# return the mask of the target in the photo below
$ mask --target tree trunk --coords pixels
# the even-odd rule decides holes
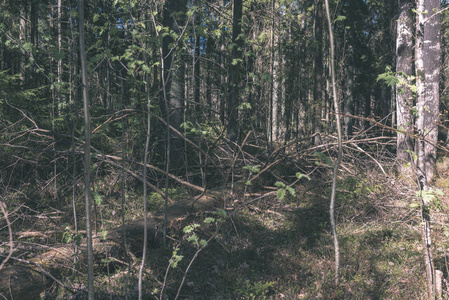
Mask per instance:
[[[338,155],[333,171],[332,189],[331,193],[330,208],[330,220],[334,242],[335,260],[335,284],[338,285],[339,281],[339,266],[340,254],[338,238],[336,228],[336,224],[334,212],[335,212],[335,206],[337,183],[337,174],[342,157],[342,134],[340,117],[340,113],[339,102],[337,98],[336,84],[335,75],[335,54],[334,41],[331,17],[328,0],[325,0],[325,5],[328,27],[329,32],[330,52],[331,52],[330,59],[330,66],[332,85],[332,91],[335,113],[337,129],[338,139]]]
[[[273,142],[278,140],[279,128],[278,124],[279,120],[278,121],[279,114],[278,110],[279,106],[279,69],[279,62],[280,54],[278,50],[279,49],[278,41],[279,43],[278,35],[276,34],[277,24],[275,15],[276,9],[276,4],[274,0],[272,2],[272,15],[271,40],[271,71],[272,75],[271,80],[271,101],[270,118],[270,141]]]
[[[433,146],[427,144],[435,142],[431,138],[436,138],[438,114],[438,104],[433,102],[436,96],[438,100],[439,60],[439,15],[433,16],[434,12],[433,9],[439,9],[439,0],[417,0],[415,56],[416,86],[417,84],[417,104],[418,116],[416,121],[419,138],[416,142],[416,146],[418,155],[417,172],[420,184],[422,205],[422,216],[421,229],[423,248],[423,255],[425,264],[427,285],[428,299],[435,299],[435,275],[434,264],[432,254],[430,217],[430,204],[427,193],[429,189],[428,185],[433,175],[433,170],[435,162],[435,154],[432,152]],[[436,105],[436,117],[434,110],[435,108],[428,105]],[[437,95],[433,95],[435,86]],[[436,77],[436,85],[434,82]]]
[[[92,232],[91,223],[91,208],[90,185],[90,169],[91,165],[90,150],[90,124],[89,103],[87,73],[87,66],[85,48],[84,41],[85,43],[84,32],[84,0],[79,0],[79,41],[82,83],[82,90],[84,110],[85,141],[84,172],[84,185],[86,217],[87,247],[88,275],[88,300],[94,300],[93,263]]]
[[[160,81],[164,90],[163,95],[160,99],[160,107],[162,115],[167,121],[173,127],[180,132],[180,126],[182,122],[182,107],[184,96],[184,76],[185,68],[179,51],[174,44],[176,42],[171,35],[166,35],[163,39],[162,51],[164,70],[160,73],[165,79]],[[186,9],[186,0],[170,0],[165,2],[163,14],[163,26],[179,34],[183,31],[178,27],[183,25],[183,13]],[[171,157],[175,158],[172,162],[182,166],[181,161],[183,156],[179,151],[183,150],[182,141],[175,136],[172,140],[170,147],[165,147],[171,149]]]
[[[314,140],[314,144],[317,145],[321,143],[320,135],[319,134],[321,131],[321,113],[324,106],[322,87],[323,67],[323,42],[322,19],[323,18],[322,13],[323,9],[322,4],[322,0],[317,0],[315,3],[315,41],[316,45],[315,49],[314,76],[315,74],[314,82],[313,99],[314,103],[313,108],[314,108],[313,129],[315,136]]]
[[[345,94],[344,111],[345,115],[344,120],[344,126],[345,124],[344,130],[345,138],[349,139],[353,132],[353,125],[354,121],[352,117],[348,116],[354,114],[354,98],[353,94],[354,90],[354,50],[352,45],[350,44],[347,51],[347,61],[345,73],[346,80],[345,89]],[[352,34],[351,36],[351,42],[352,40]]]
[[[413,128],[413,121],[411,113],[411,109],[413,105],[412,94],[411,90],[408,86],[412,73],[413,54],[412,50],[413,46],[413,13],[412,15],[413,0],[398,0],[399,13],[397,23],[396,54],[396,71],[398,74],[399,83],[396,87],[396,100],[397,126],[398,130],[397,137],[397,157],[399,164],[399,172],[402,173],[406,172],[405,163],[412,162],[413,141],[410,135],[399,132],[400,131],[411,133]]]
[[[243,44],[243,40],[240,36],[242,29],[241,22],[242,24],[242,15],[243,7],[242,0],[234,0],[233,11],[233,20],[232,43],[232,51],[230,65],[230,78],[229,83],[227,115],[228,116],[227,135],[228,139],[234,142],[238,140],[239,133],[238,114],[239,98],[240,72],[240,68],[242,61],[241,49]]]
[[[424,122],[424,132],[425,138],[430,142],[426,142],[424,147],[425,157],[425,170],[428,183],[433,179],[436,160],[436,147],[438,140],[439,108],[439,90],[440,68],[440,42],[441,16],[438,12],[440,8],[440,0],[426,0],[424,3],[424,9],[427,13],[424,25],[423,60],[425,86],[424,93],[424,108],[423,112]]]

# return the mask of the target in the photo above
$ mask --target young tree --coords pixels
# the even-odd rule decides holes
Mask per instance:
[[[339,102],[337,98],[336,82],[335,77],[335,58],[334,37],[333,33],[331,17],[328,0],[325,0],[325,6],[328,26],[330,47],[330,66],[332,86],[332,94],[335,112],[338,140],[338,155],[337,160],[334,166],[333,175],[331,196],[330,205],[330,219],[334,241],[335,261],[335,284],[338,284],[339,280],[339,260],[340,256],[339,245],[336,229],[335,216],[334,214],[335,210],[336,191],[337,185],[337,174],[342,157],[342,134],[340,117],[340,113]]]
[[[79,46],[81,67],[82,93],[84,109],[85,144],[84,155],[84,188],[85,198],[86,220],[87,244],[88,274],[88,300],[94,300],[93,271],[93,258],[91,216],[91,208],[90,185],[90,169],[91,165],[90,150],[90,124],[89,101],[88,89],[87,68],[85,45],[84,22],[84,0],[79,0],[78,4],[79,14]]]

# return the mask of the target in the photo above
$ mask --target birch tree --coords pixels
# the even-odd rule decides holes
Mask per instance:
[[[436,161],[436,147],[438,140],[439,106],[439,89],[440,67],[440,39],[441,21],[439,12],[440,4],[440,0],[426,0],[424,3],[424,9],[427,18],[424,23],[423,59],[425,85],[424,94],[424,108],[421,113],[422,115],[424,128],[422,129],[427,141],[424,146],[425,158],[424,156],[425,170],[425,174],[428,182],[431,181],[434,175],[434,169]]]

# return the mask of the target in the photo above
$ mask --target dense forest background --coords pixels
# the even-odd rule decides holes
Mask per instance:
[[[112,1],[100,0],[0,0],[0,204],[2,215],[0,223],[0,294],[6,299],[93,299],[94,290],[98,299],[282,299],[420,298],[440,296],[437,285],[447,277],[445,188],[449,188],[447,155],[449,102],[447,77],[449,73],[447,1],[329,0],[335,55],[331,55],[330,38],[324,0],[222,0]],[[336,219],[340,238],[341,262],[334,262],[335,238],[329,219],[329,195],[336,192]],[[336,190],[331,192],[332,175],[338,176],[337,152],[344,152]],[[343,122],[342,147],[337,145],[336,120]],[[432,228],[437,239],[432,245],[428,239]],[[335,65],[335,86],[332,81],[332,60]],[[333,86],[339,108],[333,105]]]

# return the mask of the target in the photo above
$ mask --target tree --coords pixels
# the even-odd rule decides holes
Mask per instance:
[[[334,242],[335,260],[335,284],[338,284],[339,280],[339,267],[340,255],[338,238],[336,228],[335,216],[334,214],[335,210],[335,206],[337,183],[337,175],[339,167],[342,157],[342,132],[341,127],[339,102],[337,98],[336,84],[335,77],[335,67],[334,40],[331,17],[328,0],[325,0],[325,7],[326,11],[329,35],[330,47],[330,63],[332,86],[332,94],[334,106],[336,120],[338,139],[338,155],[337,160],[334,166],[333,173],[332,187],[330,205],[330,220]]]
[[[161,72],[162,80],[160,81],[162,92],[160,99],[160,104],[161,114],[165,119],[167,123],[166,132],[167,133],[166,140],[167,145],[165,149],[169,149],[171,159],[178,165],[183,156],[180,151],[182,151],[182,141],[177,137],[171,138],[169,126],[173,126],[176,130],[180,131],[182,120],[182,108],[184,100],[185,86],[184,80],[185,68],[182,52],[182,47],[177,47],[184,33],[183,28],[185,21],[185,16],[187,0],[170,0],[165,2],[163,10],[163,18],[162,23],[167,32],[164,34],[162,42],[162,52],[163,66]],[[167,164],[171,164],[170,160],[167,156]]]
[[[84,0],[79,0],[78,6],[79,12],[79,45],[81,68],[82,88],[82,92],[84,111],[85,144],[84,153],[84,186],[86,217],[87,246],[88,272],[88,300],[94,300],[93,262],[94,258],[92,244],[91,211],[91,202],[90,191],[91,193],[90,182],[91,155],[90,148],[90,123],[89,100],[88,88],[87,67],[85,47],[84,20]]]
[[[398,79],[398,83],[396,86],[396,102],[397,126],[398,130],[397,137],[397,157],[399,164],[399,169],[400,173],[405,172],[405,162],[412,162],[413,143],[411,135],[413,127],[413,120],[411,111],[413,106],[413,96],[410,87],[410,81],[413,74],[413,50],[413,13],[412,15],[413,0],[398,0],[398,10],[396,46],[396,71]]]
[[[230,75],[228,91],[227,116],[228,117],[227,132],[227,138],[234,142],[238,140],[239,133],[238,114],[238,109],[240,93],[239,87],[240,83],[240,67],[242,63],[241,51],[243,43],[243,37],[241,36],[242,30],[242,19],[243,5],[242,0],[234,0],[233,4],[232,35],[230,69]]]
[[[423,67],[425,83],[423,105],[422,115],[424,128],[418,128],[424,135],[427,141],[424,147],[425,156],[424,159],[426,180],[429,182],[433,179],[436,160],[436,146],[438,142],[439,108],[439,91],[440,69],[441,60],[440,51],[440,35],[441,27],[440,0],[426,0],[424,3],[424,11],[427,12],[424,24],[423,57]]]
[[[419,137],[416,143],[418,157],[417,172],[421,191],[422,207],[422,220],[421,229],[423,248],[423,252],[426,270],[428,298],[435,298],[436,286],[436,279],[431,244],[430,205],[429,196],[425,196],[429,193],[429,184],[433,177],[436,158],[436,149],[438,129],[439,101],[439,78],[440,56],[440,16],[439,12],[440,4],[440,0],[417,0],[415,56],[415,65],[417,92],[417,115],[416,126],[418,131]]]
[[[317,0],[319,1],[315,1],[315,20],[314,31],[316,47],[315,55],[314,68],[314,72],[315,76],[314,81],[313,97],[314,103],[314,117],[313,121],[314,125],[314,130],[315,138],[314,143],[317,145],[321,143],[320,135],[321,127],[321,115],[322,107],[324,107],[322,84],[323,74],[323,44],[322,17],[323,19],[322,13],[323,9],[322,0]]]

